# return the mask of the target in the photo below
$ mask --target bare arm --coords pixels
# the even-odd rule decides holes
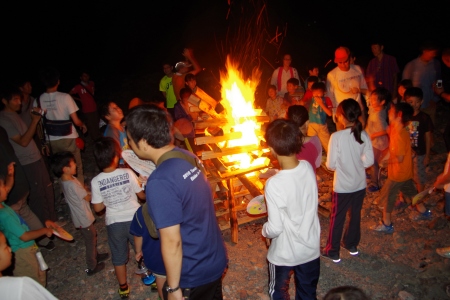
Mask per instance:
[[[144,200],[146,199],[146,196],[144,191],[142,191],[136,194],[137,195],[139,199]]]
[[[178,224],[176,225],[160,229],[159,228],[159,232],[161,243],[161,247],[162,255],[166,271],[167,277],[167,283],[169,287],[174,288],[178,287],[179,285],[181,275],[182,259],[183,254],[182,249],[182,243],[180,229],[180,225]],[[169,299],[182,299],[181,290],[178,290],[177,292],[169,294]]]
[[[104,208],[105,210],[105,205],[102,203],[96,203],[98,204],[93,204],[94,210],[94,211],[98,213],[99,212],[101,212]]]
[[[138,236],[134,236],[135,248],[135,257],[136,261],[139,261],[143,255],[142,251],[143,239],[143,238]]]
[[[319,104],[327,115],[330,116],[332,115],[332,110],[326,106],[326,105],[322,99],[319,99],[319,101],[315,101],[318,103],[319,103]]]
[[[7,170],[7,175],[5,181],[6,194],[8,194],[11,190],[14,184],[14,168],[15,162],[12,162],[8,165]]]
[[[195,75],[197,74],[202,70],[198,62],[194,57],[192,49],[184,49],[183,54],[192,64],[194,69],[190,72],[188,72]]]
[[[53,230],[49,228],[44,228],[46,227],[36,230],[28,231],[23,234],[20,237],[21,240],[25,242],[29,241],[34,240],[44,235],[48,236],[46,237],[51,237],[53,234]]]
[[[75,125],[81,128],[83,133],[85,133],[87,131],[87,127],[86,126],[78,117],[76,113],[77,112],[72,112],[74,113],[70,114],[70,117]]]
[[[92,198],[92,197],[91,193],[89,193],[82,199],[85,200],[87,202],[91,202]]]
[[[23,135],[19,135],[19,134],[10,138],[13,141],[17,144],[23,147],[27,147],[33,138],[34,134],[35,134],[37,125],[41,117],[40,113],[39,115],[31,114],[31,123],[27,130]],[[37,111],[41,110],[38,108],[33,108],[33,110]]]
[[[370,136],[371,140],[372,140],[378,137],[380,137],[384,135],[388,135],[387,131],[385,130],[377,132],[376,132],[370,135],[372,136]]]

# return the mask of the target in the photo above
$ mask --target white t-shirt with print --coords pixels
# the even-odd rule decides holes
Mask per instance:
[[[140,205],[138,202],[136,194],[142,191],[142,189],[136,176],[132,170],[125,168],[119,168],[109,173],[102,172],[92,179],[91,183],[92,201],[93,204],[98,204],[102,203],[106,206],[105,220],[106,226],[114,223],[132,221],[134,214]]]

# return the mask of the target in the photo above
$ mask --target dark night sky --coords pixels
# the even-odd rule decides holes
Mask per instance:
[[[238,44],[241,50],[245,50],[244,42],[253,39],[241,36],[236,39],[234,33],[246,22],[256,19],[262,4],[267,4],[261,17],[266,21],[254,37],[262,37],[258,46],[259,52],[270,64],[277,66],[277,49],[266,41],[275,35],[276,28],[287,30],[278,53],[290,52],[294,60],[293,65],[306,76],[306,65],[312,61],[322,66],[332,57],[336,46],[345,45],[355,52],[357,63],[364,65],[371,58],[370,41],[375,37],[381,37],[385,42],[385,52],[396,56],[400,67],[419,54],[418,45],[425,39],[434,39],[444,46],[449,46],[450,29],[444,17],[444,7],[437,6],[438,1],[428,1],[420,6],[414,4],[400,5],[393,1],[354,1],[315,1],[261,0],[231,1],[230,7],[227,0],[169,1],[171,0],[142,2],[126,1],[119,4],[111,1],[67,2],[34,1],[30,4],[1,4],[2,17],[0,21],[2,41],[2,52],[0,60],[1,84],[20,75],[30,78],[36,91],[42,88],[36,78],[39,69],[48,64],[59,69],[62,75],[60,90],[66,91],[77,81],[80,68],[86,68],[91,71],[98,93],[107,99],[116,94],[118,98],[131,96],[133,92],[124,93],[124,89],[146,89],[149,93],[145,97],[158,93],[156,84],[162,76],[161,63],[167,61],[174,63],[182,59],[181,53],[184,47],[191,47],[205,71],[199,74],[200,80],[212,85],[217,81],[218,69],[224,67],[224,50],[220,50],[220,45],[228,42]],[[271,66],[263,60],[258,60],[262,69],[267,71],[263,75],[270,74]]]

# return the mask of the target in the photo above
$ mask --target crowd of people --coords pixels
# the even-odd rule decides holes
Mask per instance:
[[[58,223],[54,200],[63,194],[70,208],[73,225],[82,233],[86,250],[86,274],[91,277],[104,269],[104,261],[112,257],[120,298],[127,298],[130,292],[127,282],[128,245],[133,248],[137,262],[142,259],[155,276],[159,295],[163,299],[222,299],[222,278],[228,263],[225,245],[215,215],[213,196],[201,162],[194,154],[177,146],[185,138],[196,137],[192,120],[206,120],[221,114],[224,109],[220,102],[208,96],[197,84],[195,76],[202,70],[191,49],[184,49],[185,61],[177,62],[174,73],[171,64],[163,64],[164,75],[158,87],[167,101],[153,105],[144,105],[141,99],[132,99],[126,117],[117,103],[110,101],[102,105],[95,102],[95,86],[87,71],[80,72],[80,82],[67,93],[58,91],[60,73],[51,67],[39,71],[45,92],[33,99],[29,80],[5,87],[1,94],[0,129],[0,197],[0,267],[2,271],[11,264],[10,251],[15,253],[14,277],[8,279],[8,285],[20,279],[24,290],[38,289],[44,299],[55,299],[45,291],[46,275],[39,265],[40,249],[54,250],[55,246],[51,239],[53,231],[45,226],[49,221]],[[440,49],[432,43],[424,43],[419,57],[408,63],[401,74],[395,58],[384,53],[384,44],[375,41],[371,46],[374,56],[365,70],[352,62],[352,53],[348,47],[335,49],[334,62],[338,65],[325,76],[320,76],[318,67],[312,67],[304,80],[291,65],[291,55],[285,53],[282,66],[274,70],[267,91],[268,98],[264,110],[271,121],[265,129],[265,140],[281,170],[264,185],[269,219],[262,227],[262,235],[268,239],[269,289],[270,299],[285,299],[288,295],[290,273],[294,272],[297,299],[316,299],[321,257],[339,264],[341,247],[353,255],[359,254],[361,208],[366,194],[381,191],[378,205],[383,211],[380,223],[373,227],[374,231],[390,234],[395,231],[391,214],[395,206],[412,205],[411,198],[424,189],[426,172],[432,153],[437,101],[450,101],[450,48],[442,51],[442,63],[436,58]],[[320,224],[318,216],[318,191],[316,171],[322,164],[322,157],[326,158],[325,167],[334,172],[332,206],[327,244],[320,248]],[[84,179],[81,155],[82,143],[81,137],[88,136],[93,141],[94,155],[99,172],[91,181]],[[149,178],[142,178],[128,167],[120,153],[131,148],[139,158],[151,161],[157,166]],[[99,253],[92,209],[96,212],[104,211],[110,253]],[[432,187],[445,189],[445,214],[450,218],[450,155],[446,167]],[[410,207],[418,211],[413,220],[430,220],[434,215],[422,202]],[[450,153],[450,122],[443,133],[447,149]],[[379,169],[387,166],[388,178],[381,187]],[[450,249],[437,251],[443,256],[450,257]],[[53,180],[58,180],[61,191],[54,191]],[[350,210],[348,226],[343,228]],[[207,128],[217,134],[217,128]],[[100,128],[100,117],[105,125]],[[7,281],[2,276],[0,285]]]

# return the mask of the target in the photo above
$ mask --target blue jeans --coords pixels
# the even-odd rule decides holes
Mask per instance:
[[[295,266],[277,266],[269,262],[269,295],[271,300],[290,300],[289,291],[290,274],[293,270],[296,289],[295,299],[301,299],[305,300],[310,299],[315,300],[317,293],[317,286],[320,273],[320,258],[317,258],[309,262]]]
[[[450,216],[450,194],[449,192],[445,192],[445,214],[446,216]]]

